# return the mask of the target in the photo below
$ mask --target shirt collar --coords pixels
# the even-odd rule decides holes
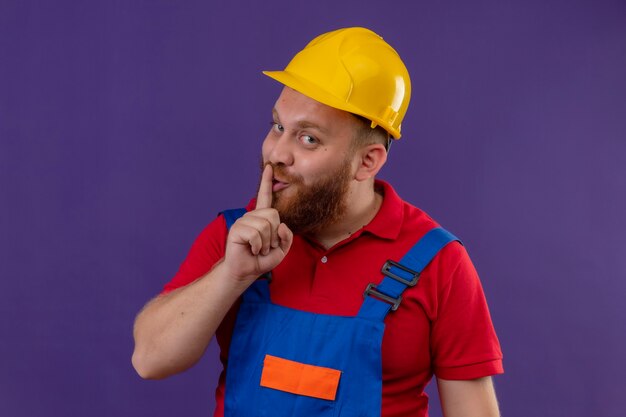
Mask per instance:
[[[375,180],[375,190],[383,195],[383,201],[378,212],[371,222],[363,228],[363,231],[385,239],[396,239],[400,233],[404,212],[404,203],[389,183],[381,180]]]

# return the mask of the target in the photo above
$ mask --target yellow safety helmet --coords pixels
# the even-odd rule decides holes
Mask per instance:
[[[314,39],[294,57],[283,71],[263,71],[264,74],[297,91],[317,101],[332,107],[365,117],[372,122],[371,127],[382,126],[395,140],[401,137],[401,123],[406,113],[410,99],[411,87],[408,71],[397,52],[377,34],[367,28],[353,27],[336,30],[320,35]]]

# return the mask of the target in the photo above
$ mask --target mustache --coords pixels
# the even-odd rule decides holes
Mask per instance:
[[[301,175],[290,174],[286,169],[284,165],[280,164],[276,164],[269,161],[261,164],[261,173],[265,167],[265,166],[270,165],[273,170],[273,176],[278,177],[282,180],[291,184],[299,184],[303,183],[303,179]]]

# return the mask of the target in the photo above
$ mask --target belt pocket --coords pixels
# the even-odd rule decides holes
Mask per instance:
[[[264,361],[260,384],[261,386],[295,394],[333,401],[335,400],[338,386],[341,374],[341,371],[334,369],[306,364],[285,359],[270,355],[266,355]]]

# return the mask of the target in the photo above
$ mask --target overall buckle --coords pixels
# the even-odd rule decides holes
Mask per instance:
[[[391,304],[391,310],[396,311],[401,302],[402,297],[394,298],[388,295],[383,293],[378,290],[376,284],[372,283],[369,283],[364,293],[364,298],[371,295],[376,298]]]
[[[387,260],[381,270],[382,274],[400,283],[409,287],[412,287],[416,285],[421,274],[392,260]],[[364,293],[364,298],[371,295],[380,300],[391,304],[391,310],[396,311],[400,304],[402,299],[402,295],[395,298],[384,293],[378,289],[376,284],[373,283],[369,283]],[[411,275],[409,279],[403,277],[393,272],[392,273],[392,268],[397,268]]]
[[[396,262],[391,260],[387,260],[383,266],[381,270],[382,274],[395,280],[405,285],[412,287],[416,285],[420,277],[420,273],[415,271],[400,264]],[[412,279],[406,279],[398,275],[393,273],[391,270],[392,267],[395,267],[412,275]]]

